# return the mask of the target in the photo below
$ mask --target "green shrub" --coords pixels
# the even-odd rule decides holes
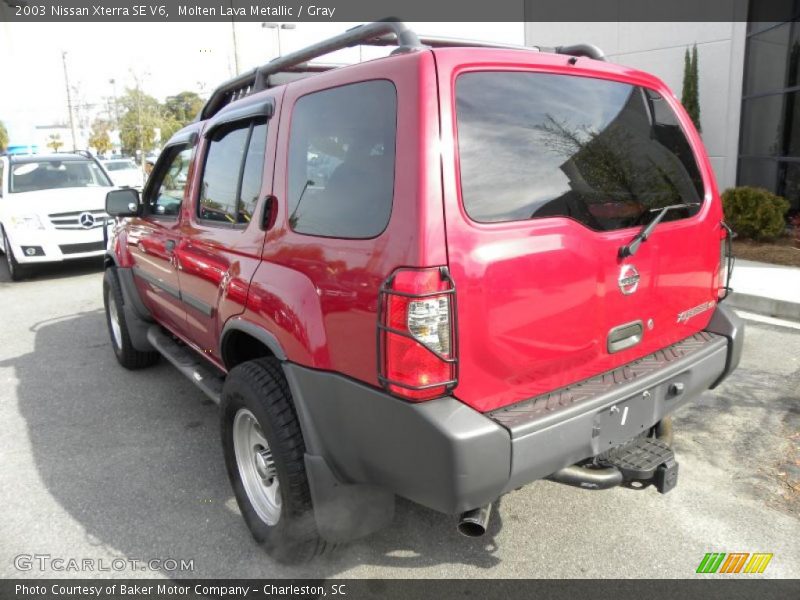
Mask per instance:
[[[786,225],[784,217],[790,206],[789,202],[783,198],[772,193],[765,189],[749,187],[737,187],[726,190],[722,195],[723,208],[726,221],[741,238],[746,238],[758,241],[772,240],[782,235],[785,231]]]

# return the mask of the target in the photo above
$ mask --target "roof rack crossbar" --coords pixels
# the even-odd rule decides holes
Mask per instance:
[[[579,57],[586,57],[602,61],[607,61],[606,57],[604,53],[600,48],[592,44],[582,43],[578,44],[565,46],[559,46],[554,49],[555,53]]]
[[[293,69],[309,61],[338,50],[354,46],[372,44],[375,39],[391,35],[398,47],[395,52],[407,52],[423,47],[417,35],[401,22],[393,20],[383,20],[358,26],[348,30],[343,33],[289,54],[277,58],[224,83],[213,92],[200,113],[200,119],[207,119],[233,100],[267,88],[269,75]]]

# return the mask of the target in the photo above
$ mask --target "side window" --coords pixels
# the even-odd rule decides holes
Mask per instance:
[[[377,80],[347,85],[306,95],[295,102],[290,133],[288,179],[288,206],[290,227],[300,233],[329,237],[352,238],[371,238],[381,233],[388,224],[393,201],[397,109],[396,90],[391,81]]]
[[[165,167],[159,169],[155,174],[156,179],[152,188],[152,196],[149,202],[149,214],[160,216],[176,216],[179,212],[188,179],[188,173],[191,162],[192,148],[183,146],[166,149],[170,157]]]
[[[242,124],[234,128],[229,127],[213,133],[210,139],[201,185],[198,215],[200,219],[229,224],[245,224],[250,221],[260,194],[266,142],[266,121]]]

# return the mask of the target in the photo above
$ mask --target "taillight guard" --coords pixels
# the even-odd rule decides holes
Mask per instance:
[[[399,273],[406,271],[424,273],[430,269],[397,269],[380,287],[378,300],[377,351],[377,370],[379,383],[389,391],[412,400],[427,400],[452,390],[458,384],[458,352],[456,291],[454,283],[446,267],[439,267],[438,272],[442,288],[418,293],[394,289],[393,286]],[[413,384],[391,377],[387,372],[387,356],[388,338],[391,334],[409,340],[449,367],[449,377],[423,384]],[[441,352],[411,332],[411,319],[408,309],[412,302],[441,297],[447,298],[447,321],[449,325],[448,352]],[[403,299],[406,303],[403,318],[405,329],[391,326],[390,305],[393,298]],[[425,392],[436,390],[443,392],[430,395]]]

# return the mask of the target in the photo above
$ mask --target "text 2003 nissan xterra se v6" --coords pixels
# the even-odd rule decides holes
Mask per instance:
[[[484,532],[493,500],[542,477],[592,490],[622,485],[670,490],[677,482],[678,466],[670,446],[670,413],[724,379],[738,365],[743,339],[742,324],[720,303],[728,291],[729,238],[711,168],[700,138],[673,94],[655,77],[603,61],[599,49],[585,45],[544,50],[419,37],[397,22],[377,22],[359,27],[258,68],[215,89],[196,122],[176,134],[166,146],[141,196],[131,189],[109,192],[106,212],[118,218],[109,245],[104,295],[113,348],[123,367],[144,368],[163,355],[221,406],[221,432],[227,469],[241,511],[255,538],[280,560],[299,560],[382,527],[391,520],[396,494],[447,514],[460,514],[459,529],[469,536]],[[331,51],[360,43],[398,46],[388,57],[337,69],[306,62]]]

